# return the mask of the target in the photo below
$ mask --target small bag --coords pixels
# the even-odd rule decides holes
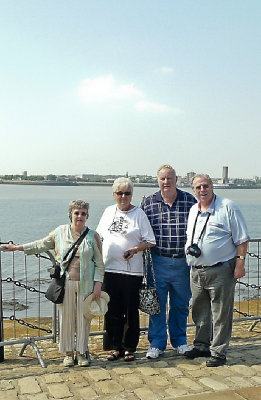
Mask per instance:
[[[145,286],[140,289],[139,294],[139,308],[141,311],[150,315],[156,315],[160,313],[160,308],[159,301],[157,293],[156,288],[150,287],[145,287]]]
[[[160,308],[159,299],[157,294],[155,277],[152,259],[150,248],[147,246],[146,250],[144,251],[143,258],[144,276],[142,286],[139,292],[139,308],[141,311],[150,315],[156,315],[160,313]],[[148,268],[150,267],[152,273],[153,287],[148,282]]]
[[[55,304],[61,304],[63,301],[65,289],[65,278],[66,280],[65,273],[61,276],[63,277],[56,277],[52,278],[52,280],[45,294],[45,297],[49,300],[53,302]]]
[[[51,301],[55,304],[61,304],[63,301],[65,289],[66,274],[65,273],[68,268],[70,263],[75,255],[82,241],[87,234],[89,230],[87,227],[85,230],[75,243],[74,243],[67,252],[63,259],[63,264],[66,264],[66,267],[64,268],[64,272],[62,276],[60,276],[61,268],[60,264],[56,261],[55,264],[50,271],[50,276],[52,280],[45,294],[46,298]],[[71,251],[73,252],[68,260],[66,259]]]

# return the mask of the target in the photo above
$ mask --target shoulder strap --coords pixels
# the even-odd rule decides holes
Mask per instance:
[[[149,278],[148,280],[148,276],[149,268],[151,272],[152,282],[154,287],[156,287],[156,283],[154,270],[152,257],[150,247],[147,242],[146,244],[146,248],[143,253],[143,262],[144,278],[144,282],[146,286],[148,286]]]
[[[88,241],[93,245],[94,240],[94,236],[96,232],[94,230],[90,229],[88,233],[89,233],[88,237]]]

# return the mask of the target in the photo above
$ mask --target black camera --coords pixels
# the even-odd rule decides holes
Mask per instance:
[[[201,251],[197,244],[193,244],[189,246],[186,251],[186,254],[190,255],[197,258],[200,257],[201,253]]]
[[[124,251],[124,259],[127,259],[131,254],[131,252],[130,251],[126,251],[125,253]]]

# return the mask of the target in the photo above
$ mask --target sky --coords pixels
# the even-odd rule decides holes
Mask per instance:
[[[154,175],[161,164],[171,164],[182,177],[188,172],[207,173],[213,177],[222,177],[222,166],[229,166],[229,178],[261,176],[261,50],[261,0],[0,0],[0,119],[1,141],[0,174],[21,174],[25,169],[29,175],[58,174],[105,174]]]

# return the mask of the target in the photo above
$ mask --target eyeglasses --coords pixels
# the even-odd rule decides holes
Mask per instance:
[[[87,216],[87,212],[83,212],[75,211],[74,212],[73,214],[77,216],[81,215],[82,216],[86,217]]]
[[[126,196],[130,196],[131,194],[131,192],[130,191],[126,192],[118,191],[120,192],[115,192],[116,195],[121,196],[125,195]]]
[[[196,190],[200,190],[201,188],[206,189],[210,188],[209,187],[209,185],[207,184],[201,184],[203,185],[199,185],[195,187]]]

